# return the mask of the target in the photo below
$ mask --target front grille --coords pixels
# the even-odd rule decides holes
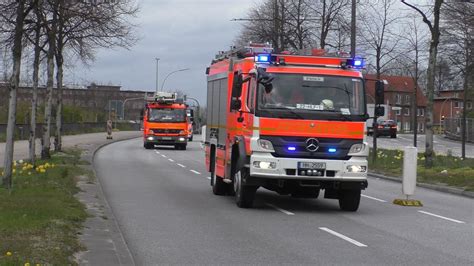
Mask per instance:
[[[179,134],[180,131],[182,131],[182,129],[150,129],[156,134]]]
[[[319,147],[317,151],[311,152],[306,149],[306,142],[308,139],[314,137],[296,137],[286,136],[282,137],[276,136],[262,136],[259,138],[271,141],[275,150],[275,152],[271,154],[276,157],[295,158],[342,160],[346,160],[350,159],[348,153],[352,145],[358,143],[362,143],[362,140],[352,139],[316,138],[319,142]],[[336,149],[336,152],[329,152],[330,147]],[[287,147],[295,147],[295,150],[289,151]]]

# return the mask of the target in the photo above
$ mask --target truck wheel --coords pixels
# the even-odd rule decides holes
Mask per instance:
[[[225,183],[224,183],[223,179],[217,176],[216,177],[215,168],[215,159],[214,157],[211,161],[211,182],[212,190],[213,194],[223,196],[221,195],[226,195],[228,185]]]
[[[193,137],[192,135],[189,139],[189,141],[193,141]]]
[[[148,143],[144,143],[144,148],[147,149],[153,149],[154,148],[154,144]]]
[[[357,211],[359,206],[361,194],[361,190],[360,189],[356,189],[354,190],[340,190],[339,193],[339,205],[341,210],[354,212]]]
[[[254,186],[250,186],[245,184],[245,180],[249,177],[249,171],[247,168],[243,168],[234,175],[234,187],[236,202],[237,206],[241,208],[250,208],[253,206],[253,202],[255,197],[256,191],[258,187]]]
[[[392,133],[391,138],[396,138],[397,136],[396,132],[395,134],[393,134]]]

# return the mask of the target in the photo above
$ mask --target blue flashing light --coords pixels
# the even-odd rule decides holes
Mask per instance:
[[[336,153],[337,151],[337,149],[335,148],[329,148],[328,151],[330,153]]]
[[[347,66],[354,68],[364,68],[365,64],[365,63],[364,59],[355,57],[357,58],[349,59],[346,61]]]
[[[288,149],[286,150],[291,151],[296,151],[296,147],[292,146],[290,146],[286,148]]]
[[[271,59],[271,55],[269,54],[260,54],[255,56],[255,62],[258,63],[270,63]]]

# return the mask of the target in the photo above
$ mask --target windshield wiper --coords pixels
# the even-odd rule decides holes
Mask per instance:
[[[272,107],[269,109],[285,110],[287,110],[292,114],[298,118],[302,119],[306,119],[304,117],[294,111],[295,108],[293,108],[286,106],[274,106],[276,107]],[[285,117],[279,116],[279,118],[283,118]]]

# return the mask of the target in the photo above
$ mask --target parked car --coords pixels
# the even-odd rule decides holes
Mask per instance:
[[[397,136],[397,123],[393,120],[379,120],[377,126],[377,136],[389,136],[392,138],[396,138]]]

